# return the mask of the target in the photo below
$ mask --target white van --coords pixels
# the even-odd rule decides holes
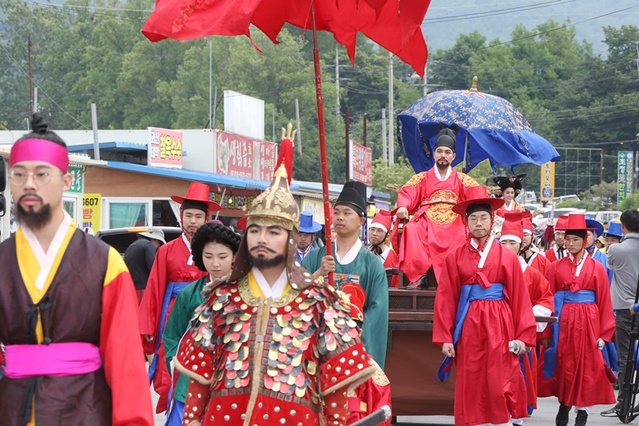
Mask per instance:
[[[622,213],[621,211],[600,211],[596,213],[595,218],[598,222],[602,223],[605,229],[607,229],[610,221],[619,217]]]

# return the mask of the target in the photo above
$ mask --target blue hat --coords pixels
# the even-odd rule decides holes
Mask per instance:
[[[606,233],[606,235],[614,236],[622,239],[623,235],[621,228],[621,222],[617,221],[610,221],[609,223],[609,227]]]
[[[599,222],[595,220],[591,219],[586,219],[586,224],[588,229],[593,231],[596,235],[596,237],[600,236],[602,235],[604,230],[603,225]]]
[[[317,232],[322,229],[322,225],[317,222],[313,220],[313,213],[306,211],[302,211],[300,214],[300,218],[299,233],[305,233],[312,234]]]

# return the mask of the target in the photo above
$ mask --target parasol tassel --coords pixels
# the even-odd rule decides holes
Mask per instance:
[[[288,183],[290,187],[292,179],[292,172],[294,152],[294,145],[293,140],[295,136],[296,130],[293,130],[291,122],[289,123],[286,129],[282,127],[282,138],[281,143],[279,149],[279,153],[278,158],[276,163],[278,168],[280,165],[284,165],[286,169],[288,177]]]

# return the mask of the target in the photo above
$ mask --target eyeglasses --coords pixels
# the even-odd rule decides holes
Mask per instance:
[[[51,180],[51,176],[60,176],[64,173],[58,173],[54,174],[47,172],[39,171],[41,172],[33,172],[11,171],[9,177],[11,183],[16,186],[21,186],[25,185],[29,176],[31,176],[36,186],[41,187],[47,185]]]

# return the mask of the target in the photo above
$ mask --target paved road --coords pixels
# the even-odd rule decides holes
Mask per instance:
[[[524,426],[550,426],[554,425],[554,420],[558,407],[558,403],[555,397],[550,398],[540,398],[538,401],[538,409],[534,412],[532,416],[524,421]],[[411,416],[413,417],[399,416],[397,426],[414,426],[419,425],[423,426],[432,425],[445,425],[454,426],[454,418],[451,416]],[[588,419],[588,426],[606,426],[623,425],[617,418],[607,418],[600,416],[600,412],[611,407],[609,406],[594,406],[591,414]],[[165,419],[164,414],[159,414],[155,416],[155,426],[163,426]],[[571,412],[569,425],[574,424],[574,420],[575,414]],[[157,400],[157,395],[153,392],[154,405]],[[639,425],[639,419],[632,423]]]

